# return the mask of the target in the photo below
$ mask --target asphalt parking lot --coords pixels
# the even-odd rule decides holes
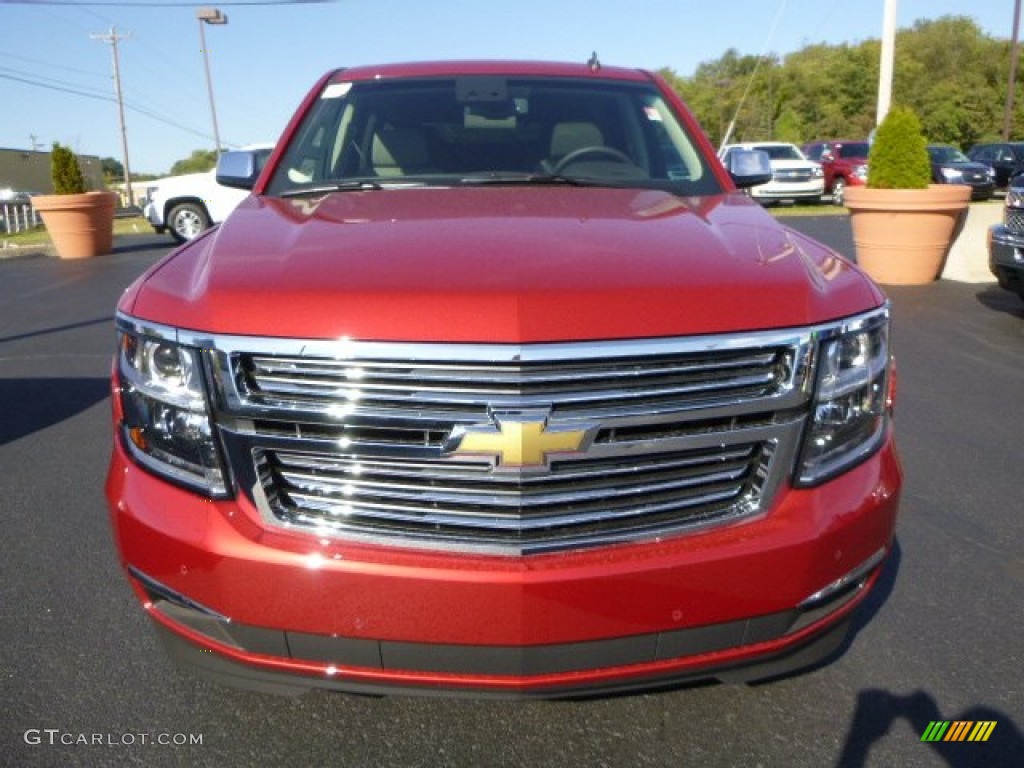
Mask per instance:
[[[0,576],[0,673],[3,683],[0,765],[449,766],[1020,766],[1024,757],[1024,610],[1024,505],[1020,502],[1024,376],[1024,301],[989,284],[940,283],[892,290],[899,375],[897,430],[906,477],[896,553],[842,653],[829,664],[805,674],[756,686],[698,685],[653,693],[571,702],[516,703],[400,697],[372,698],[317,692],[293,700],[230,690],[183,676],[166,660],[117,565],[102,489],[110,437],[108,391],[113,309],[122,288],[169,249],[169,239],[143,235],[118,238],[115,254],[77,263],[39,257],[0,260],[0,507],[4,514]],[[923,743],[920,738],[932,721],[995,721],[987,743]],[[852,247],[845,216],[786,220],[847,254]]]

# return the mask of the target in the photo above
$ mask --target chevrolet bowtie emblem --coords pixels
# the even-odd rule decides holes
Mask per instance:
[[[496,469],[515,470],[548,468],[551,455],[586,452],[600,427],[595,424],[552,425],[549,421],[549,413],[537,412],[491,413],[492,424],[455,427],[445,444],[446,453],[459,456],[493,456],[497,458]]]

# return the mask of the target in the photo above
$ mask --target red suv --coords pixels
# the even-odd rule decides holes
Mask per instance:
[[[117,308],[113,450],[106,490],[122,564],[135,593],[174,656],[218,680],[282,692],[315,687],[370,692],[404,690],[550,697],[626,689],[694,678],[755,679],[799,669],[833,653],[891,552],[902,478],[893,440],[889,307],[880,289],[843,257],[781,225],[739,190],[769,180],[771,168],[763,152],[736,152],[725,169],[675,91],[652,72],[578,64],[463,62],[350,68],[329,73],[311,89],[261,173],[254,152],[226,153],[217,180],[252,191],[226,220],[169,254],[128,289]]]
[[[867,141],[831,140],[812,142],[803,146],[803,151],[807,158],[821,163],[825,176],[825,194],[831,196],[834,205],[844,205],[846,186],[856,186],[865,184],[867,177],[867,162],[870,145]]]

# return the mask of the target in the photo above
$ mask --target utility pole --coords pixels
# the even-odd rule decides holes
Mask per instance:
[[[34,134],[30,134],[29,136],[33,153],[39,151],[44,145],[36,139],[40,138]]]
[[[1021,0],[1015,0],[1013,23],[1013,34],[1011,44],[1011,55],[1007,95],[1005,104],[1004,121],[1002,136],[1003,141],[1009,141],[1012,124],[1019,49],[1019,29],[1021,10]]]
[[[100,40],[111,45],[113,62],[113,76],[118,109],[120,130],[121,134],[125,184],[129,206],[135,206],[134,196],[132,188],[126,128],[121,83],[119,69],[118,42],[131,35],[117,35],[116,27],[112,26],[108,34],[89,35],[93,39]]]

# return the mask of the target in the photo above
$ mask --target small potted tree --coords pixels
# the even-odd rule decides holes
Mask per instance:
[[[932,184],[931,166],[919,120],[910,108],[893,107],[878,128],[868,156],[868,176],[866,186],[847,188],[845,202],[850,211],[858,265],[879,283],[898,285],[924,284],[932,282],[939,276],[958,224],[968,204],[971,191],[967,185]]]
[[[51,167],[54,195],[37,195],[32,198],[33,206],[40,214],[59,256],[66,259],[81,258],[110,253],[112,249],[114,209],[117,197],[116,193],[104,191],[87,192],[84,178],[76,156],[71,149],[55,142],[51,154]]]

